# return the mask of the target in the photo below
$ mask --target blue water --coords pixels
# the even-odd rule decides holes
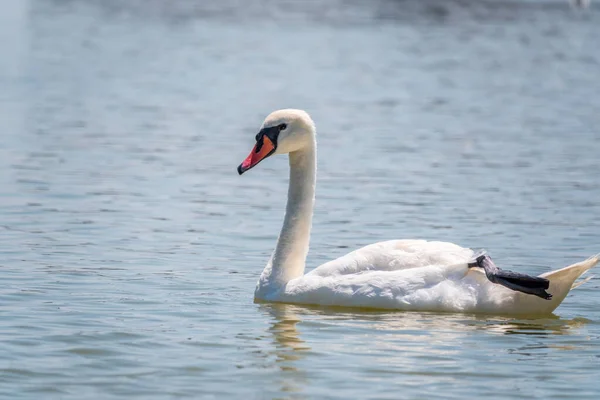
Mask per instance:
[[[273,157],[240,178],[235,169],[249,151],[261,121],[273,108],[300,107],[310,112],[318,128],[319,162],[317,196],[309,269],[365,244],[388,239],[417,238],[444,240],[475,248],[486,248],[500,266],[536,275],[600,253],[600,52],[600,8],[574,9],[562,1],[369,1],[250,2],[17,0],[4,3],[0,27],[0,280],[0,397],[9,399],[334,398],[597,398],[600,393],[600,283],[597,277],[571,293],[551,317],[533,320],[454,314],[372,312],[252,303],[254,285],[271,252],[282,221],[287,189],[287,160]]]

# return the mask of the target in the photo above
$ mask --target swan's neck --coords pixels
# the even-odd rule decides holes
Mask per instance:
[[[265,290],[280,288],[292,279],[302,276],[304,273],[306,257],[308,252],[313,211],[316,177],[316,144],[313,140],[312,145],[289,154],[290,176],[288,195],[288,199],[284,221],[275,249],[270,260],[262,274],[256,292],[257,297]]]

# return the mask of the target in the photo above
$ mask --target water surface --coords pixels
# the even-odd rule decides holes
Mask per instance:
[[[0,396],[13,399],[229,398],[596,398],[600,392],[600,287],[597,277],[571,294],[551,317],[528,320],[489,316],[361,311],[252,303],[253,288],[276,240],[283,215],[287,185],[287,160],[274,157],[240,178],[235,168],[250,150],[261,120],[274,108],[291,107],[308,109],[317,124],[319,149],[317,200],[308,269],[374,241],[401,238],[428,238],[488,249],[499,265],[536,275],[600,253],[600,57],[597,46],[600,29],[599,9],[575,10],[562,1],[370,1],[250,2],[140,1],[28,1],[7,2],[1,18],[0,130]]]

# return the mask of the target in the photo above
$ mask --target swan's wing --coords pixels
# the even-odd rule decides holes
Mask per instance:
[[[323,264],[307,274],[324,277],[363,273],[367,271],[394,271],[436,265],[452,265],[466,263],[472,259],[474,252],[470,249],[461,247],[451,243],[420,240],[394,240],[372,244],[359,249],[337,259]]]
[[[283,291],[276,294],[276,298],[267,300],[307,304],[330,305],[356,307],[406,310],[449,311],[481,311],[503,309],[510,307],[518,293],[490,282],[484,274],[468,267],[466,261],[457,264],[447,265],[427,265],[395,270],[375,270],[336,275],[327,275],[307,274],[288,282]]]

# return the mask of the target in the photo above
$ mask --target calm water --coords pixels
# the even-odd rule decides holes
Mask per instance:
[[[486,316],[380,312],[252,304],[254,285],[271,252],[282,220],[287,188],[287,159],[272,158],[241,178],[235,168],[248,153],[261,120],[274,108],[305,108],[314,116],[319,132],[319,181],[309,268],[371,242],[396,238],[431,238],[489,250],[499,265],[534,274],[561,267],[600,252],[600,7],[574,11],[564,1],[318,1],[281,3],[276,1],[83,1],[17,0],[4,3],[0,23],[0,275],[0,397],[13,399],[328,398],[597,398],[600,390],[600,279],[596,278],[572,293],[549,319],[523,320]]]

